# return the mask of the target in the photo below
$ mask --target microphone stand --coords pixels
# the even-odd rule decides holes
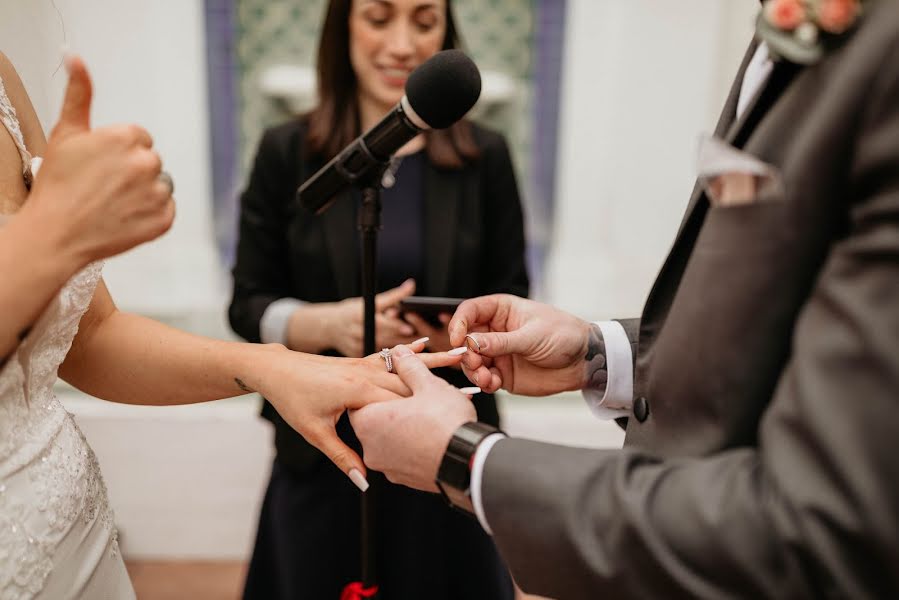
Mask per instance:
[[[375,306],[377,263],[377,244],[378,234],[381,228],[381,195],[380,182],[387,165],[383,169],[379,169],[372,180],[365,182],[361,190],[362,200],[358,218],[358,228],[360,232],[362,268],[361,272],[364,309],[364,340],[363,355],[368,356],[376,352],[375,339]],[[377,536],[377,499],[382,477],[380,473],[369,471],[369,489],[361,495],[361,521],[360,536],[362,593],[370,592],[361,598],[378,598],[377,588],[376,542]]]

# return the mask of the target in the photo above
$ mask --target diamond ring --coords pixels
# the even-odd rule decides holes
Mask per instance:
[[[385,360],[387,371],[394,374],[393,364],[393,360],[391,354],[391,350],[388,348],[383,348],[378,354]]]

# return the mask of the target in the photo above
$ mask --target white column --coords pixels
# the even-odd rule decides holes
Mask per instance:
[[[684,0],[672,3],[653,0],[569,0],[563,76],[556,201],[556,230],[548,267],[547,300],[582,316],[593,318],[638,316],[650,286],[672,242],[693,185],[697,139],[702,132],[711,131],[751,34],[754,16],[760,5],[754,0],[724,3],[719,0]]]

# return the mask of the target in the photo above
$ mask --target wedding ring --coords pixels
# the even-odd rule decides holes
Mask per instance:
[[[393,364],[393,360],[391,354],[391,350],[388,348],[383,348],[378,354],[385,360],[387,371],[394,374]]]
[[[161,171],[157,177],[157,179],[165,185],[168,189],[169,195],[173,195],[174,191],[174,183],[172,178],[170,174],[165,171]]]
[[[472,334],[468,334],[465,336],[466,340],[466,345],[470,351],[480,354],[481,347],[476,338]]]

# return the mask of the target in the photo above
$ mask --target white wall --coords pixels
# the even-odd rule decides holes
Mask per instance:
[[[674,236],[693,185],[696,145],[700,132],[711,131],[751,34],[758,1],[682,0],[569,0],[561,108],[556,228],[548,269],[546,296],[549,301],[588,318],[636,316]]]
[[[223,278],[216,261],[212,239],[211,195],[203,6],[202,0],[54,0],[3,0],[0,9],[0,47],[13,61],[23,77],[46,131],[54,124],[67,78],[60,64],[63,43],[85,58],[94,79],[95,92],[92,115],[94,125],[136,122],[150,130],[157,149],[175,182],[178,213],[173,229],[161,239],[108,262],[103,273],[120,307],[182,322],[185,315],[220,309],[223,301]]]

